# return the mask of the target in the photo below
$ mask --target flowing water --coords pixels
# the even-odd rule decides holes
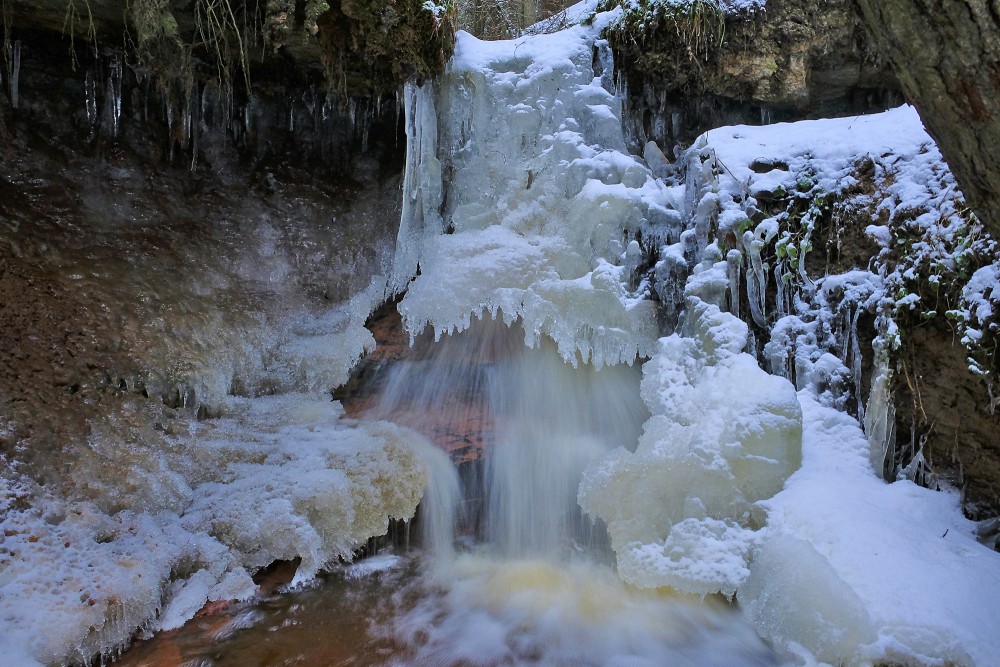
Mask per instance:
[[[575,497],[583,469],[595,457],[619,445],[634,448],[648,414],[639,394],[639,367],[573,368],[551,347],[525,348],[521,329],[488,320],[437,343],[418,340],[411,359],[396,363],[369,418],[391,417],[433,439],[442,420],[454,431],[456,411],[482,446],[483,466],[465,465],[461,482],[454,466],[437,464],[418,516],[417,547],[408,553],[387,553],[334,570],[314,586],[195,620],[166,644],[154,642],[131,652],[124,664],[280,665],[768,665],[776,662],[770,650],[724,601],[682,596],[664,589],[640,590],[624,584],[613,569],[603,529],[581,514]]]

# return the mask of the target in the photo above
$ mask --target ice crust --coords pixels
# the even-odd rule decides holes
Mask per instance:
[[[250,573],[279,559],[303,558],[296,577],[303,582],[336,558],[347,558],[371,536],[386,533],[389,518],[411,519],[426,486],[428,470],[446,456],[413,431],[385,422],[351,425],[342,423],[339,404],[307,393],[255,399],[230,398],[227,418],[192,423],[192,431],[177,438],[193,466],[183,470],[164,469],[158,474],[179,492],[179,510],[129,509],[109,514],[90,502],[71,502],[46,495],[45,490],[11,474],[0,476],[4,539],[0,551],[0,610],[4,641],[42,664],[88,660],[91,655],[125,643],[139,626],[149,631],[178,627],[209,601],[247,598],[256,592]]]

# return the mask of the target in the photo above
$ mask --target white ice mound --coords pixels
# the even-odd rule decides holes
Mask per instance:
[[[695,297],[688,297],[684,332],[660,340],[658,353],[645,365],[641,393],[651,413],[634,454],[621,447],[594,462],[585,472],[578,496],[583,510],[606,521],[623,579],[640,587],[668,586],[701,595],[719,591],[730,596],[748,575],[747,557],[755,541],[753,503],[776,494],[801,461],[802,414],[793,387],[786,380],[764,373],[750,355],[741,352],[747,341],[746,324]]]
[[[482,42],[460,33],[455,56],[436,89],[409,87],[406,98],[408,151],[404,204],[395,269],[396,288],[408,290],[399,307],[409,332],[416,334],[430,324],[438,335],[469,327],[472,318],[487,312],[508,322],[523,318],[527,344],[534,346],[543,334],[553,338],[566,361],[614,365],[653,353],[656,336],[655,310],[635,272],[643,244],[652,249],[664,234],[679,233],[680,215],[670,206],[667,190],[641,162],[625,153],[619,101],[602,86],[602,69],[594,66],[594,32],[579,26],[557,34],[504,42]]]
[[[411,519],[427,483],[427,468],[422,459],[422,450],[434,447],[413,431],[385,422],[364,423],[350,428],[339,423],[339,404],[312,400],[302,395],[242,401],[249,412],[239,420],[219,419],[209,424],[199,438],[204,446],[228,450],[233,459],[221,477],[197,487],[194,501],[182,519],[191,532],[206,531],[234,550],[242,565],[250,569],[261,568],[278,559],[303,558],[296,577],[310,579],[324,564],[350,555],[371,536],[386,534],[390,517]],[[250,430],[245,422],[254,420]]]
[[[771,536],[755,554],[752,574],[740,589],[738,597],[745,614],[764,636],[781,646],[797,644],[807,648],[815,658],[831,664],[844,664],[845,657],[856,655],[859,646],[873,642],[876,638],[871,619],[857,594],[833,570],[828,561],[810,543],[785,534]]]

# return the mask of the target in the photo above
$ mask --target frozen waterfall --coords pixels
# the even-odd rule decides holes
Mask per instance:
[[[851,566],[853,516],[863,517],[858,534],[884,529],[908,568],[937,572],[964,548],[981,549],[946,497],[938,496],[935,524],[957,531],[956,543],[931,556],[884,517],[832,507],[828,478],[893,507],[896,517],[912,516],[929,497],[911,485],[884,487],[867,464],[868,448],[858,423],[843,413],[842,379],[860,371],[853,331],[842,360],[828,354],[797,358],[800,392],[785,378],[767,374],[749,353],[750,329],[738,318],[742,284],[748,286],[749,317],[766,326],[772,306],[782,318],[799,306],[784,286],[774,307],[766,300],[770,269],[759,255],[774,221],[754,227],[743,211],[753,175],[737,180],[764,144],[744,140],[743,128],[703,136],[674,177],[657,146],[646,146],[644,160],[627,153],[608,49],[597,37],[604,14],[593,25],[507,42],[482,42],[462,33],[447,74],[437,82],[406,91],[408,166],[395,275],[396,289],[406,291],[398,307],[412,338],[429,330],[442,347],[440,364],[455,370],[444,349],[459,346],[461,359],[492,336],[504,337],[504,355],[466,364],[464,379],[414,372],[395,389],[399,396],[422,396],[417,413],[446,409],[435,386],[476,386],[487,426],[482,545],[449,561],[443,614],[424,607],[403,619],[403,627],[431,623],[419,655],[434,661],[541,659],[590,662],[587,636],[600,636],[596,626],[664,612],[643,606],[665,589],[701,597],[716,593],[738,601],[751,624],[780,654],[779,658],[752,641],[716,642],[693,659],[655,630],[635,641],[660,647],[643,654],[629,638],[592,662],[611,665],[639,654],[652,665],[669,658],[683,664],[811,664],[812,659],[849,664],[942,656],[959,664],[977,664],[971,653],[943,639],[956,623],[920,604],[892,608],[884,581],[899,577],[881,562],[866,570]],[[588,616],[587,582],[607,581],[585,527],[594,518],[606,526],[620,582]],[[871,295],[879,286],[861,273],[827,283]],[[802,137],[792,127],[768,126],[776,145]],[[985,564],[978,574],[993,582],[1000,566],[979,550]],[[858,154],[853,147],[832,154],[829,170]],[[922,497],[910,510],[899,501],[907,492]],[[725,633],[738,638],[742,626],[728,619]],[[986,647],[962,629],[966,646]],[[640,376],[626,367],[646,358]],[[379,416],[386,417],[402,403],[388,403]],[[890,113],[870,123],[899,123]],[[557,632],[543,620],[552,616],[562,624]],[[797,124],[822,136],[824,126]],[[963,621],[973,628],[988,614]],[[793,269],[804,277],[801,257]],[[609,618],[609,605],[624,615]]]

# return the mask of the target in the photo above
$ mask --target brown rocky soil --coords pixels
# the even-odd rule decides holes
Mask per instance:
[[[909,330],[907,340],[898,360],[895,381],[895,403],[897,418],[897,450],[911,453],[923,443],[923,453],[932,471],[947,484],[962,490],[966,514],[975,519],[984,519],[1000,514],[1000,412],[990,412],[988,394],[983,379],[968,370],[966,359],[969,353],[943,318],[935,318]]]
[[[100,120],[86,117],[84,78],[95,70],[72,72],[63,50],[53,54],[39,37],[22,45],[21,109],[2,108],[4,141],[0,141],[0,422],[0,454],[35,481],[73,497],[95,498],[110,512],[135,491],[157,506],[171,506],[170,494],[143,488],[142,476],[128,471],[142,468],[143,457],[170,450],[164,438],[194,420],[218,414],[212,400],[199,399],[201,381],[220,371],[234,374],[230,393],[253,395],[289,389],[280,369],[250,369],[265,363],[281,337],[276,333],[290,315],[322,311],[364,289],[391,252],[399,217],[398,184],[402,146],[394,143],[395,111],[362,121],[373,124],[366,143],[349,133],[334,137],[316,131],[295,135],[280,124],[260,126],[263,149],[248,153],[219,130],[206,126],[194,160],[177,149],[178,164],[170,164],[165,128],[152,116],[143,117],[141,86],[126,81],[118,139],[103,133]],[[328,169],[316,163],[324,150],[345,160]],[[286,110],[270,108],[264,99],[259,113],[285,118]],[[101,61],[86,63],[100,72]]]

